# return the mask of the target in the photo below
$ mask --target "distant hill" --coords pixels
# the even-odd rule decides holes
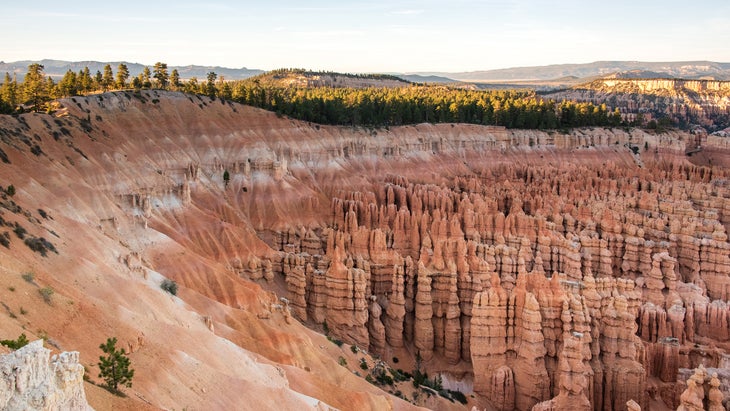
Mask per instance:
[[[431,75],[407,74],[396,74],[396,76],[405,80],[416,83],[438,83],[445,84],[458,83],[458,81],[447,77]]]
[[[123,62],[118,61],[114,62],[82,61],[76,62],[57,60],[44,59],[39,61],[32,61],[0,62],[0,76],[4,76],[4,73],[17,74],[19,82],[21,81],[29,65],[33,63],[39,63],[43,65],[45,74],[55,78],[60,78],[69,70],[76,72],[88,67],[92,75],[98,71],[103,72],[103,67],[109,63],[116,74],[118,64],[123,63],[127,65],[131,76],[135,76],[142,72],[145,65],[137,63]],[[169,71],[177,69],[182,79],[188,79],[194,77],[201,79],[206,77],[207,73],[214,72],[219,76],[224,76],[226,79],[235,80],[248,78],[263,73],[263,70],[243,68],[238,69],[215,66],[207,66],[190,65],[186,66],[168,66]],[[147,65],[152,69],[152,65]]]
[[[261,74],[250,79],[252,80],[280,87],[347,87],[356,88],[379,87],[402,87],[411,84],[411,82],[402,78],[388,74],[356,74],[329,72],[322,72],[310,71],[302,69],[278,69]]]
[[[622,79],[647,79],[670,78],[674,78],[676,77],[668,73],[662,72],[657,72],[645,70],[630,70],[628,71],[618,72],[604,77],[602,78],[611,79],[609,78]]]
[[[493,70],[455,73],[439,72],[415,73],[424,76],[430,75],[446,77],[461,81],[479,82],[504,81],[549,80],[572,76],[580,78],[601,76],[605,76],[615,73],[637,71],[653,72],[656,76],[692,79],[701,79],[730,80],[730,63],[724,63],[705,61],[671,62],[606,61],[599,61],[585,64],[567,64],[527,67],[518,67]]]

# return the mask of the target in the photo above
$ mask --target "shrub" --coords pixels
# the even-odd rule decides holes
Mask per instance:
[[[393,385],[394,381],[392,377],[383,373],[379,373],[376,377],[377,382],[382,385]]]
[[[338,364],[342,366],[347,366],[347,362],[345,358],[341,356],[338,359]]]
[[[406,372],[405,371],[401,369],[397,369],[397,372],[402,375],[403,375],[405,379],[412,379],[413,377],[414,376],[410,373]]]
[[[356,345],[352,345],[351,344],[350,349],[353,354],[357,354],[359,350],[357,346]]]
[[[8,196],[12,197],[15,195],[16,191],[15,187],[12,184],[8,186],[5,191]]]
[[[50,304],[52,296],[55,292],[51,287],[48,286],[43,288],[39,289],[39,292],[43,299],[46,303]]]
[[[10,237],[8,232],[2,232],[4,233],[0,234],[0,245],[2,245],[7,248],[11,248],[9,247],[10,243]]]
[[[178,290],[178,285],[175,281],[168,279],[164,279],[161,284],[160,287],[164,290],[173,295],[176,295]]]
[[[395,370],[391,368],[392,369],[388,369],[393,377],[394,381],[398,382],[400,381],[404,381],[410,378],[411,377],[406,376],[404,373],[399,370]]]
[[[340,347],[344,344],[343,341],[334,338],[330,336],[327,336],[327,339],[331,342]]]
[[[13,230],[17,237],[21,239],[24,239],[27,233],[27,230],[23,227],[17,224]]]
[[[368,370],[369,368],[367,363],[365,359],[363,358],[361,358],[360,363],[360,368],[364,370]]]
[[[27,282],[32,283],[34,282],[35,274],[31,272],[27,272],[25,273],[24,273],[20,276]]]
[[[56,251],[55,246],[43,237],[34,237],[32,236],[25,239],[24,242],[30,249],[41,254],[45,258],[47,255],[47,251],[52,251],[58,254],[57,249]]]
[[[19,336],[17,340],[4,340],[0,341],[0,345],[3,345],[11,349],[16,350],[20,348],[21,348],[29,343],[29,341],[24,333]]]
[[[451,396],[454,399],[459,402],[463,404],[467,404],[467,399],[465,395],[462,392],[453,390],[448,390],[448,392]]]
[[[425,381],[429,380],[428,379],[428,374],[426,373],[422,373],[419,369],[415,369],[413,375],[413,383],[414,387],[418,388],[421,385],[425,385]]]

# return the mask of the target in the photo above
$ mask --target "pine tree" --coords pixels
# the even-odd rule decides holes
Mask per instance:
[[[104,91],[106,91],[110,89],[114,86],[114,78],[112,70],[110,64],[106,64],[103,69],[102,82],[102,87]]]
[[[77,77],[76,73],[69,69],[64,75],[60,82],[58,83],[59,93],[62,97],[76,96],[78,93]]]
[[[100,344],[100,348],[107,356],[99,356],[100,362],[98,363],[100,370],[99,377],[104,379],[107,388],[113,392],[117,392],[119,384],[127,387],[131,387],[132,383],[131,381],[134,375],[134,370],[129,368],[130,362],[123,348],[119,350],[116,349],[117,337],[109,337],[105,344]]]
[[[153,68],[154,70],[154,76],[153,76],[156,80],[156,86],[161,89],[166,89],[169,81],[169,76],[168,71],[167,64],[162,62],[156,62]]]
[[[210,72],[208,73],[207,74],[207,82],[205,86],[205,92],[209,97],[214,98],[216,94],[216,90],[215,83],[217,78],[217,74],[214,72]]]
[[[2,85],[0,88],[0,100],[2,100],[5,106],[3,110],[4,112],[9,113],[13,111],[17,107],[18,103],[18,85],[15,76],[15,74],[11,80],[10,74],[6,72]]]
[[[102,87],[103,80],[103,76],[101,72],[97,69],[95,76],[94,74],[93,83],[93,89],[96,90],[100,90]]]
[[[32,104],[34,110],[36,111],[40,110],[41,103],[48,99],[47,98],[48,91],[46,89],[46,83],[43,72],[44,66],[40,64],[34,63],[28,66],[28,71],[24,79],[23,85],[25,100]]]
[[[142,88],[148,89],[152,87],[151,81],[150,80],[151,76],[151,72],[149,68],[150,67],[145,66],[139,76],[141,83]]]
[[[93,88],[93,80],[90,73],[88,66],[87,66],[81,71],[80,71],[78,77],[77,75],[78,87],[79,91],[86,93],[90,92]]]
[[[120,63],[117,69],[116,84],[117,88],[122,89],[126,88],[126,83],[130,75],[128,68],[125,63]]]
[[[180,80],[179,73],[177,69],[173,69],[170,76],[170,83],[172,90],[177,90],[179,89],[181,85]]]

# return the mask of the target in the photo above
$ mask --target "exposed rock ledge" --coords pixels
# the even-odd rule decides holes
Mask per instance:
[[[84,367],[79,363],[79,352],[65,352],[51,357],[49,362],[50,350],[44,348],[42,340],[37,340],[14,352],[0,356],[0,410],[93,410],[87,402],[83,386]]]

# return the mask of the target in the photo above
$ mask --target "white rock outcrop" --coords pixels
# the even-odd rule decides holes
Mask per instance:
[[[79,352],[64,352],[50,358],[50,350],[43,348],[43,340],[37,340],[11,353],[0,356],[0,410],[93,410],[87,402],[83,386],[84,367],[79,363]]]

